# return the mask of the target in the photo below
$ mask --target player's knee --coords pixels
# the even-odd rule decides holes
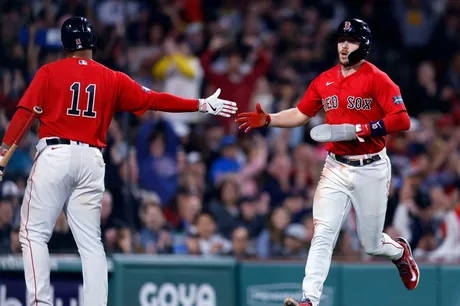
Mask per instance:
[[[92,239],[87,239],[85,242],[79,243],[80,241],[77,242],[77,246],[79,250],[80,253],[86,254],[86,253],[94,255],[95,254],[101,255],[105,255],[104,247],[102,241],[99,239],[96,238]]]
[[[51,235],[48,234],[44,232],[35,230],[33,228],[29,228],[25,229],[26,228],[21,228],[19,232],[19,240],[22,245],[25,244],[29,245],[31,242],[40,243],[48,243],[50,239]]]
[[[325,224],[319,223],[318,222],[315,226],[314,233],[312,241],[312,243],[321,243],[328,244],[332,245],[335,239],[335,232],[333,228]]]
[[[82,259],[88,259],[86,258],[95,259],[105,258],[106,256],[106,254],[104,248],[99,246],[94,249],[91,249],[78,247],[79,254],[80,254]]]

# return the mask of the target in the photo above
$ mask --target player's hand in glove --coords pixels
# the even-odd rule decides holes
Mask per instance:
[[[371,136],[371,131],[370,124],[358,124],[354,127],[356,127],[356,134],[357,138],[360,142],[364,142],[364,138],[367,137]]]
[[[214,115],[217,115],[225,117],[229,117],[233,114],[235,114],[238,108],[236,103],[231,101],[220,99],[218,97],[220,94],[221,90],[219,87],[213,95],[205,99],[199,99],[199,111],[202,112]]]
[[[260,103],[256,103],[256,112],[247,112],[238,114],[235,122],[240,123],[239,128],[240,130],[244,130],[245,133],[248,133],[251,129],[266,126],[270,123],[271,119],[269,114],[265,113],[262,109]]]

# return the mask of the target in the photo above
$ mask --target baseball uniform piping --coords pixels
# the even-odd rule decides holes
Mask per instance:
[[[404,248],[399,245],[396,245],[396,244],[390,241],[391,242],[383,242],[383,244],[391,244],[392,245],[398,249],[402,249]]]
[[[26,237],[26,241],[27,239],[29,245],[30,253],[34,283],[34,287],[35,305],[38,306],[37,293],[37,286],[35,269],[33,255],[31,242],[29,238],[29,234],[27,226],[29,221],[30,207],[30,203],[32,195],[33,181],[33,175],[35,174],[36,164],[35,162],[30,179],[31,181],[30,187],[29,198],[27,204],[28,209],[26,223],[25,222]]]
[[[391,182],[391,163],[388,157],[389,156],[385,156],[385,160],[387,165],[388,170],[387,185],[387,196],[388,198]],[[382,243],[385,244],[390,244],[392,245],[398,249],[403,249],[403,247],[397,243],[395,245],[394,241],[387,242],[382,239],[383,240]],[[388,202],[388,199],[387,200]]]

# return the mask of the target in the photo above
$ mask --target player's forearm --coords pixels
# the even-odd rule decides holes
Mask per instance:
[[[410,128],[410,120],[409,116],[406,111],[401,111],[397,113],[389,114],[382,119],[372,122],[365,124],[360,124],[356,125],[357,137],[379,136],[383,136],[407,130]]]
[[[298,110],[298,108],[292,108],[274,114],[270,114],[271,120],[269,124],[270,127],[291,128],[300,126],[304,125],[309,121],[310,117],[305,115]]]
[[[150,109],[153,110],[168,112],[194,112],[199,110],[199,99],[188,99],[167,93],[155,93],[154,98],[150,106]]]
[[[408,130],[409,129],[411,124],[410,122],[410,118],[407,112],[406,111],[402,111],[397,113],[388,115],[381,120],[384,122],[387,134],[390,134]]]
[[[26,123],[29,117],[31,112],[27,109],[21,107],[19,108],[18,108],[9,124],[4,136],[3,140],[2,147],[8,149],[14,142],[17,137],[20,133],[23,127]]]

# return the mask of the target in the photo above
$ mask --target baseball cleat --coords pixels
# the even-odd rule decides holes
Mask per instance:
[[[286,298],[283,304],[283,306],[313,306],[313,305],[309,299],[303,300],[299,303],[293,299],[291,298]]]
[[[392,262],[396,265],[397,269],[398,268],[401,279],[405,286],[408,290],[412,290],[416,288],[419,282],[419,278],[420,274],[419,269],[412,255],[412,252],[409,244],[403,237],[399,237],[394,240],[398,243],[403,247],[404,251],[403,255],[400,259]]]

